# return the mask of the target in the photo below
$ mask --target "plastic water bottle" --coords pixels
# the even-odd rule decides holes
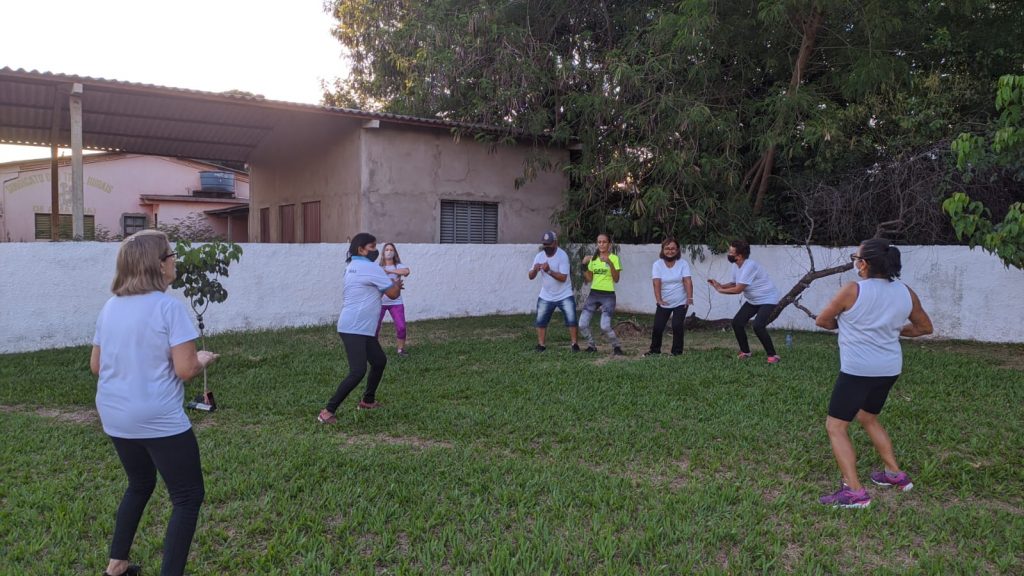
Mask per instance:
[[[792,333],[787,333],[785,337],[785,347],[788,349],[792,349],[793,345],[793,337]]]

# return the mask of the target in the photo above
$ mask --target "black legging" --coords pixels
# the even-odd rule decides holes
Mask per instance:
[[[671,308],[664,308],[657,305],[655,314],[654,325],[652,331],[652,339],[649,352],[661,354],[663,334],[670,317],[672,318],[672,326],[673,334],[671,352],[674,356],[682,353],[683,349],[685,328],[684,323],[688,306],[684,305]]]
[[[777,304],[754,305],[746,301],[731,321],[741,353],[751,353],[745,329],[749,319],[756,316],[753,322],[753,330],[764,348],[768,356],[775,356],[776,352],[767,328],[769,317]]]
[[[341,381],[335,393],[328,402],[326,409],[333,414],[351,391],[356,387],[366,374],[368,362],[370,367],[369,376],[363,398],[364,403],[373,403],[375,399],[375,393],[384,371],[387,363],[387,357],[375,336],[344,333],[339,333],[347,354],[349,371],[345,378]]]
[[[115,528],[110,548],[110,559],[128,560],[131,547],[145,507],[156,485],[156,471],[162,477],[167,488],[173,508],[165,535],[161,576],[178,576],[183,575],[205,491],[198,446],[194,432],[190,429],[182,433],[164,438],[136,439],[111,438],[128,478],[128,486],[117,511]]]

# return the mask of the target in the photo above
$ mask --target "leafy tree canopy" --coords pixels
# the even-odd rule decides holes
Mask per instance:
[[[989,94],[1000,75],[1021,70],[1024,59],[1024,2],[1013,0],[676,0],[671,2],[648,0],[335,0],[326,6],[339,23],[334,33],[352,57],[352,72],[324,93],[329,104],[487,124],[552,137],[557,144],[579,143],[568,171],[572,185],[559,220],[572,239],[590,239],[598,231],[609,231],[620,241],[651,242],[671,233],[684,243],[720,244],[738,234],[758,242],[786,241],[797,233],[792,224],[803,210],[794,193],[908,157],[952,137],[992,116]],[[858,239],[832,236],[818,241],[850,242]]]

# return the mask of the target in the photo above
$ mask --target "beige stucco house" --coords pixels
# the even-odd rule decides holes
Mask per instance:
[[[494,128],[443,120],[274,101],[241,93],[212,93],[102,79],[0,68],[0,117],[11,121],[0,125],[0,142],[67,145],[80,125],[84,148],[246,164],[249,174],[248,240],[254,242],[344,242],[358,232],[368,231],[383,239],[398,242],[536,243],[544,230],[549,229],[569,184],[564,168],[569,164],[569,150],[549,145],[543,138],[498,133]],[[476,138],[484,134],[503,141],[495,146]],[[228,208],[213,215],[238,212]]]
[[[469,136],[456,140],[447,126],[427,127],[377,120],[316,117],[271,135],[254,153],[251,163],[253,186],[249,228],[252,241],[277,242],[302,241],[345,242],[357,232],[366,231],[395,242],[436,243],[446,242],[513,243],[537,242],[561,204],[568,182],[562,170],[540,171],[534,179],[516,187],[532,154],[543,154],[550,163],[567,164],[569,151],[540,149],[524,144],[493,146]]]

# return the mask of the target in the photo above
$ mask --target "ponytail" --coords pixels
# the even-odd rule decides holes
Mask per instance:
[[[885,278],[890,281],[900,277],[902,267],[900,250],[887,239],[877,238],[872,238],[861,243],[861,256],[866,262],[868,266],[868,277]]]

